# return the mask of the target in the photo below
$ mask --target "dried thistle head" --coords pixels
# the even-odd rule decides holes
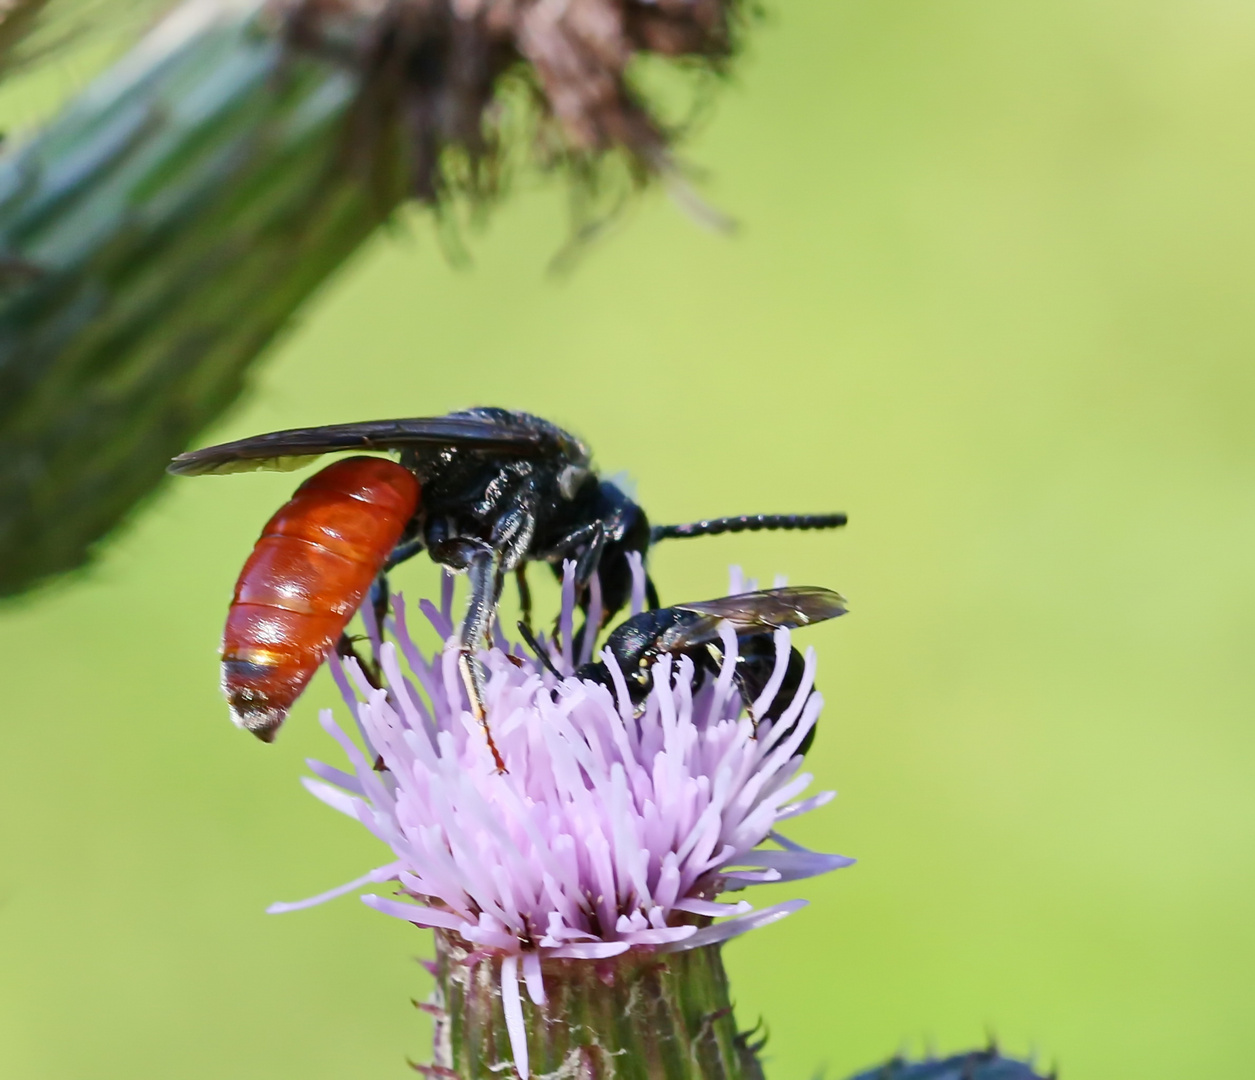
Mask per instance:
[[[444,194],[490,195],[499,190],[507,162],[522,153],[528,160],[567,171],[586,187],[597,185],[608,163],[637,185],[652,174],[673,172],[669,150],[675,133],[632,79],[633,63],[645,55],[670,58],[700,72],[722,72],[735,51],[743,13],[739,0],[272,0],[294,46],[337,57],[363,74],[363,93],[351,131],[355,159],[365,155],[387,184],[402,178],[416,198],[436,204]],[[399,154],[378,154],[384,145],[393,145]]]

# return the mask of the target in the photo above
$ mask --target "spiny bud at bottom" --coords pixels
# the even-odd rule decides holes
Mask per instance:
[[[761,1080],[762,1074],[752,1048],[737,1031],[719,944],[663,954],[639,948],[602,961],[546,959],[536,965],[543,970],[544,1004],[538,1005],[521,994],[529,1075],[553,1074],[599,1080]],[[472,951],[458,936],[437,930],[437,983],[433,999],[445,1014],[435,1021],[434,1075],[454,1075],[465,1080],[499,1080],[514,1060],[501,989],[510,994],[511,980],[502,980],[501,965],[517,961],[485,950]]]
[[[996,1047],[981,1051],[974,1051],[944,1059],[919,1062],[908,1062],[900,1058],[895,1058],[884,1064],[850,1078],[850,1080],[1052,1080],[1042,1076],[1029,1064],[1001,1056]]]

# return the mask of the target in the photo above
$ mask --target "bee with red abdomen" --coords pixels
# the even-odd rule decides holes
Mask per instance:
[[[328,467],[307,481],[266,527],[238,581],[223,640],[223,683],[237,723],[269,742],[294,701],[335,643],[375,580],[400,561],[426,549],[435,563],[468,575],[471,596],[460,630],[460,670],[473,714],[483,726],[490,751],[501,766],[485,717],[485,675],[475,655],[490,628],[507,574],[532,561],[546,561],[560,574],[564,560],[574,559],[582,603],[587,611],[586,586],[597,571],[601,587],[603,620],[581,631],[595,634],[630,599],[631,557],[660,539],[754,529],[832,528],[846,523],[844,514],[746,517],[651,529],[644,511],[615,484],[597,477],[587,446],[557,426],[530,414],[484,407],[437,417],[368,422],[275,432],[180,455],[168,467],[172,473],[192,475],[299,466],[324,452],[399,451],[400,465],[381,458],[353,457]],[[656,591],[647,579],[649,606],[658,607]]]

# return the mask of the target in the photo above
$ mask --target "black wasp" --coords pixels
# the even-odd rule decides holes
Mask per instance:
[[[484,727],[494,758],[501,764],[485,719],[484,673],[473,652],[488,633],[508,573],[516,572],[526,619],[531,611],[524,570],[528,561],[546,561],[560,574],[563,560],[574,559],[582,607],[588,609],[587,582],[598,572],[604,617],[594,633],[628,601],[632,580],[630,556],[663,539],[769,529],[821,529],[845,525],[845,514],[741,516],[651,528],[643,510],[617,485],[596,475],[587,445],[554,424],[526,413],[484,406],[438,417],[364,422],[275,432],[182,454],[168,468],[174,474],[195,475],[265,468],[291,469],[330,452],[397,451],[400,464],[366,456],[341,460],[309,478],[269,522],[237,582],[223,643],[223,684],[237,722],[268,741],[370,590],[391,567],[425,549],[436,563],[468,575],[471,596],[460,631],[462,676],[474,715]],[[648,605],[658,607],[656,590],[646,578]]]
[[[790,706],[803,681],[805,666],[803,655],[792,645],[781,682],[769,705],[757,716],[751,710],[775,672],[777,651],[772,631],[783,628],[792,630],[843,615],[847,610],[844,599],[833,591],[817,587],[783,587],[644,611],[626,620],[611,632],[605,644],[623,675],[629,698],[639,711],[653,687],[653,666],[662,655],[686,656],[693,660],[697,675],[717,675],[725,660],[720,624],[727,621],[737,637],[737,659],[732,678],[754,724],[777,720]],[[614,679],[605,661],[593,661],[578,668],[575,677],[599,683],[614,692]],[[561,678],[548,654],[522,622],[518,628],[539,660],[555,677]],[[802,739],[796,753],[805,754],[814,740],[814,727]]]

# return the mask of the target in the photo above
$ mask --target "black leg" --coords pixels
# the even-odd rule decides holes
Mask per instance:
[[[390,590],[386,572],[381,571],[372,584],[369,596],[369,601],[372,607],[381,641],[383,634],[384,620],[390,610]]]
[[[493,646],[492,632],[492,624],[499,610],[501,599],[504,590],[505,572],[499,554],[494,563],[494,569],[492,604],[485,628],[484,639],[486,649]]]
[[[354,638],[342,633],[336,644],[336,653],[343,659],[351,658],[356,661],[368,684],[377,690],[382,688],[382,675],[374,661],[365,661],[357,651]]]
[[[597,571],[605,544],[605,533],[601,522],[593,522],[587,543],[583,551],[578,557],[576,567],[576,577],[577,595],[582,595],[583,591],[591,579],[593,573]]]
[[[519,620],[518,629],[524,641],[532,651],[538,661],[552,674],[560,681],[564,678],[554,665],[547,651],[542,648],[530,628],[523,622]]]
[[[532,629],[532,598],[526,574],[526,563],[521,563],[516,569],[515,574],[522,618],[520,625],[526,627],[528,634]]]
[[[645,595],[648,610],[655,610],[661,607],[657,591],[651,577],[647,575],[645,582]]]
[[[496,555],[492,548],[485,546],[473,553],[466,564],[471,593],[467,612],[460,630],[460,647],[459,670],[466,688],[473,716],[483,729],[496,766],[500,772],[506,772],[504,762],[492,738],[486,715],[486,679],[482,668],[474,653],[487,634],[496,606],[495,602],[502,578]]]
[[[555,575],[561,579],[563,573],[561,564],[564,559],[573,557],[573,552],[577,548],[591,544],[600,530],[603,538],[598,543],[598,552],[604,545],[604,530],[599,521],[590,525],[582,525],[573,529],[567,534],[556,539],[551,546],[542,551],[533,552],[532,559],[548,561],[553,567]],[[577,578],[580,559],[577,557]],[[588,572],[591,577],[591,569],[597,569],[595,564]]]
[[[398,544],[389,555],[376,579],[372,584],[369,597],[381,638],[383,631],[384,620],[389,611],[390,591],[387,573],[396,566],[424,550],[425,544],[420,536]]]
[[[422,551],[426,546],[422,537],[416,537],[407,541],[403,541],[396,546],[390,554],[384,565],[384,573]]]

